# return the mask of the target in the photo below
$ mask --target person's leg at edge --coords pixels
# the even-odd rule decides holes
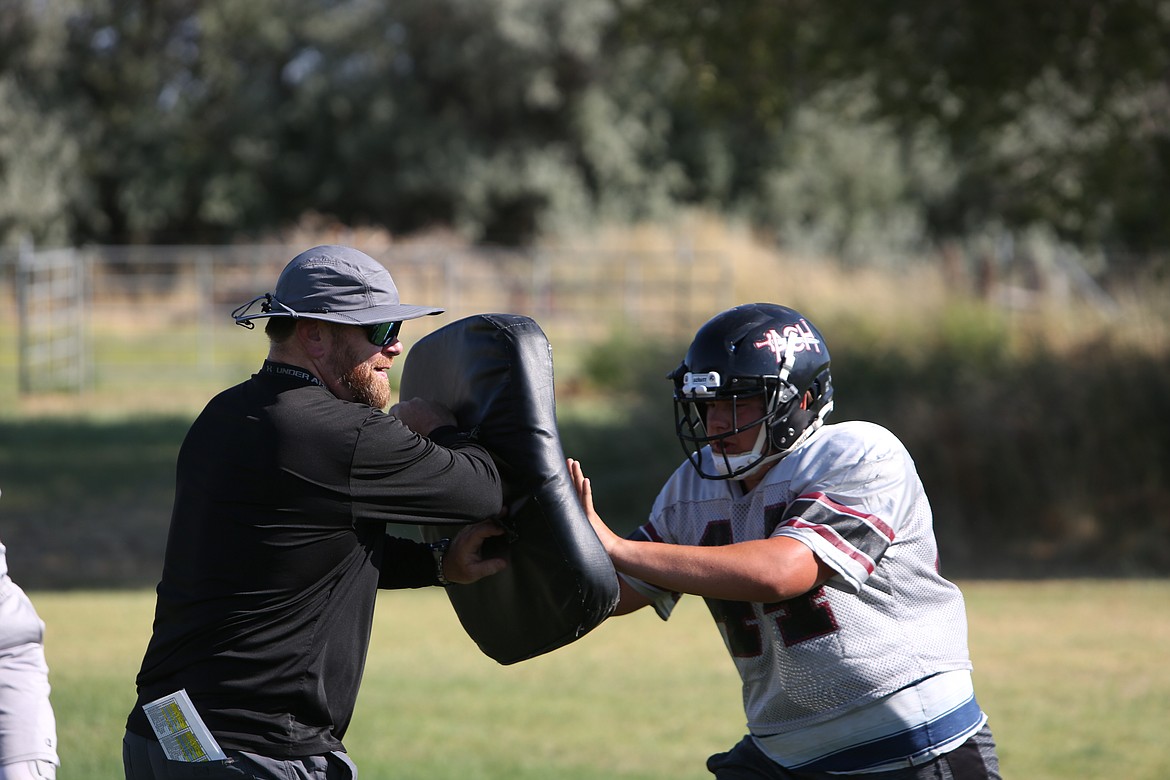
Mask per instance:
[[[0,765],[0,780],[56,780],[56,767],[51,761],[37,760],[32,760]]]

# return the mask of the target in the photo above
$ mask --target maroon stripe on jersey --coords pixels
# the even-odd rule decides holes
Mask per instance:
[[[872,573],[878,559],[895,537],[892,528],[875,516],[859,512],[833,501],[821,492],[802,496],[792,503],[782,526],[810,529],[864,567],[867,573]]]
[[[895,532],[888,524],[875,515],[860,512],[830,499],[826,494],[817,492],[798,497],[798,501],[808,499],[822,503],[839,513],[850,515],[860,519],[873,526],[875,530],[885,536],[890,543],[895,539]]]
[[[863,566],[867,574],[872,574],[876,566],[875,560],[847,543],[844,538],[833,529],[823,524],[806,522],[799,518],[795,518],[783,525],[786,527],[810,529],[831,543],[835,547]]]
[[[643,540],[662,543],[663,539],[659,533],[651,523],[647,523],[634,531],[628,538],[632,540],[637,540],[640,536]]]

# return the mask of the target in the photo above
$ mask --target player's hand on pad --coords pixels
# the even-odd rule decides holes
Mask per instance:
[[[573,484],[586,515],[607,552],[611,554],[614,546],[622,541],[604,522],[596,511],[594,506],[590,480],[584,475],[581,463],[571,458],[566,460]]]

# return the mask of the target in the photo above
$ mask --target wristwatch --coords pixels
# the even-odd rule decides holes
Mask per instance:
[[[444,566],[444,558],[450,546],[451,542],[451,538],[444,538],[427,545],[434,558],[436,578],[440,585],[445,586],[451,584],[444,575],[443,564]]]

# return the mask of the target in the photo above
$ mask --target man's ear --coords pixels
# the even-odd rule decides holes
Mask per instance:
[[[325,323],[317,320],[307,319],[298,319],[296,323],[296,337],[303,351],[311,358],[318,359],[325,355],[329,350],[331,342],[332,333]]]

